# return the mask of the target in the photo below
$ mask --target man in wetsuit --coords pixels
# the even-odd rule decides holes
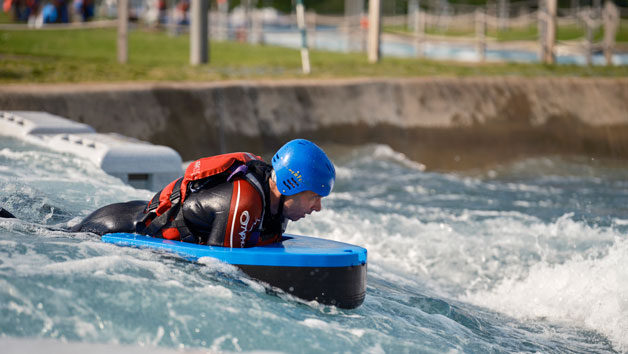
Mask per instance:
[[[72,231],[91,232],[101,235],[115,232],[140,233],[145,235],[208,245],[230,247],[246,247],[267,244],[280,241],[288,220],[295,221],[314,211],[321,211],[321,199],[331,192],[335,179],[335,168],[323,150],[313,143],[302,138],[287,143],[273,156],[271,165],[248,153],[227,154],[199,160],[190,164],[184,177],[171,183],[155,196],[151,202],[133,201],[108,205],[95,211],[74,227]]]

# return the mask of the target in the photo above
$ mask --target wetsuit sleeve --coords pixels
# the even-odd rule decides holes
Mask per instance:
[[[131,233],[135,232],[136,226],[136,222],[140,220],[144,214],[143,211],[148,202],[146,201],[130,201],[123,203],[118,203],[105,206],[95,211],[89,215],[80,223],[71,228],[70,231],[75,232],[91,232],[99,235],[103,235],[108,233],[121,232]]]
[[[255,187],[249,182],[240,178],[236,178],[233,183],[233,187],[229,215],[226,226],[223,246],[228,247],[247,247],[257,245],[259,234],[258,230],[261,222],[263,208],[261,196]]]

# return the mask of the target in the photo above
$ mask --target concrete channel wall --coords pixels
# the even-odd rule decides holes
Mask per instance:
[[[288,139],[299,137],[309,138],[321,144],[335,143],[348,144],[383,143],[436,170],[463,169],[488,166],[520,157],[551,154],[572,154],[628,159],[628,79],[547,78],[418,78],[403,79],[318,80],[167,84],[6,85],[0,88],[0,110],[42,110],[91,125],[100,132],[114,132],[174,148],[187,160],[227,151],[249,151],[268,154]]]

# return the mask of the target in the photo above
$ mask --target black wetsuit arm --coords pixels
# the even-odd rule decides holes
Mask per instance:
[[[229,215],[232,191],[232,187],[230,183],[224,183],[210,188],[202,189],[187,196],[182,208],[183,216],[186,224],[192,233],[198,238],[198,242],[202,244],[215,245],[222,246]]]
[[[149,202],[138,200],[121,203],[117,203],[105,206],[95,211],[89,215],[80,223],[71,228],[70,231],[75,232],[91,232],[100,235],[117,232],[134,233],[136,229],[135,225],[144,215],[144,209]]]

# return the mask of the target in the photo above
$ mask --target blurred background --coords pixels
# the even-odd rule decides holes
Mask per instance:
[[[561,0],[556,2],[556,9],[549,9],[545,1],[417,0],[387,0],[381,2],[381,41],[379,47],[382,56],[405,58],[422,58],[480,63],[484,62],[549,63],[584,65],[626,65],[628,61],[628,2],[624,0],[608,1]],[[340,53],[366,53],[369,23],[368,0],[347,0],[303,1],[305,12],[304,21],[306,37],[298,29],[295,0],[214,0],[207,2],[209,37],[212,41],[269,45],[297,49],[304,45],[312,49]],[[81,37],[88,36],[86,45],[78,38],[73,39],[74,49],[62,48],[57,35],[40,33],[37,38],[68,54],[78,50],[96,52],[109,43],[106,29],[116,28],[118,13],[118,0],[4,0],[0,24],[2,33],[0,53],[46,54],[43,48],[26,48],[34,39],[18,32],[26,28],[57,30],[105,29],[74,36]],[[162,34],[172,37],[184,37],[189,33],[191,20],[191,0],[128,0],[128,18],[130,22],[131,41],[153,41]],[[141,60],[142,55],[154,56],[159,49],[130,44],[129,49],[130,60]],[[168,49],[173,45],[186,46],[186,41],[160,41],[157,48]],[[229,55],[219,44],[217,55],[222,53],[237,66],[237,54]],[[0,80],[11,80],[10,67],[5,63]],[[254,68],[251,73],[223,73],[228,76],[261,76]],[[344,68],[347,76],[358,69]],[[313,65],[332,65],[318,62],[313,57]],[[289,69],[291,64],[281,63],[281,67]],[[171,59],[173,53],[160,53]],[[157,74],[148,79],[161,79]]]

